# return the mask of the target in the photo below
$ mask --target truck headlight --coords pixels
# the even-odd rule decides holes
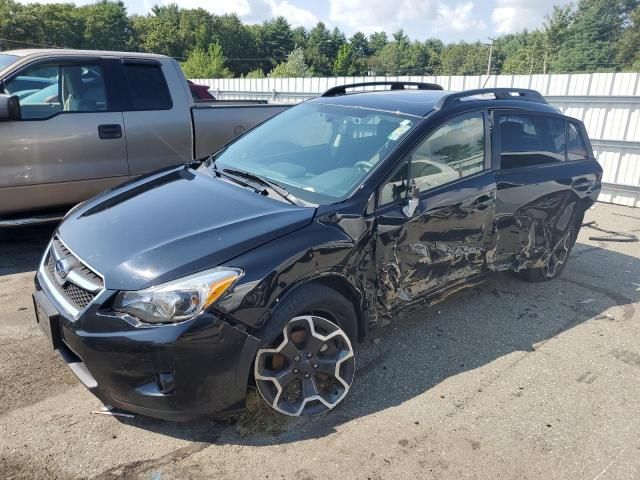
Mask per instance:
[[[118,294],[115,300],[114,307],[116,311],[129,314],[144,322],[151,323],[177,323],[191,319],[218,300],[236,281],[242,274],[241,270],[233,268],[216,268],[214,269],[139,291],[123,291]]]

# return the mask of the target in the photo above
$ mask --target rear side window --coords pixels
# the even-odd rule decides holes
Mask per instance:
[[[565,160],[565,121],[561,118],[539,115],[504,115],[499,118],[501,164],[502,169],[522,168],[532,166],[561,162]]]
[[[567,160],[583,160],[588,158],[588,156],[584,140],[581,134],[581,130],[573,122],[568,122],[567,131]]]
[[[171,98],[164,77],[161,67],[158,65],[136,64],[125,64],[124,67],[125,74],[131,97],[132,107],[133,110],[166,110],[172,108]]]

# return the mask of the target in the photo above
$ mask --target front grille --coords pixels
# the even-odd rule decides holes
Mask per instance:
[[[99,292],[104,286],[104,281],[99,275],[88,267],[67,248],[57,237],[52,242],[51,247],[47,253],[45,273],[50,281],[50,283],[59,295],[63,297],[66,302],[79,311],[87,307],[95,298]],[[56,259],[65,261],[69,264],[73,265],[73,275],[69,275],[61,282],[55,271],[55,267]],[[77,283],[84,283],[92,286],[91,290],[85,288],[75,283],[79,280],[84,280]],[[74,275],[79,276],[79,279],[73,279]]]
[[[52,248],[55,248],[61,258],[72,258],[76,260],[79,264],[75,271],[81,275],[91,283],[99,286],[103,288],[103,279],[99,275],[89,268],[78,258],[73,255],[69,250],[64,243],[61,242],[58,238],[54,238],[52,244]]]

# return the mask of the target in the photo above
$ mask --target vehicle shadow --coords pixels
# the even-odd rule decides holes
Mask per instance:
[[[49,224],[40,226],[3,229],[0,230],[0,276],[35,271],[38,267],[40,261],[46,247],[56,227],[56,224]]]
[[[135,427],[179,438],[200,442],[246,445],[270,445],[326,436],[334,432],[339,425],[401,404],[424,393],[448,378],[478,368],[514,352],[532,352],[542,343],[586,321],[624,321],[634,316],[633,291],[618,274],[631,268],[639,270],[637,258],[590,245],[577,244],[562,276],[551,282],[530,284],[519,280],[512,273],[493,274],[484,284],[453,295],[438,305],[409,313],[385,326],[374,329],[369,340],[356,348],[356,379],[349,396],[342,405],[329,414],[314,418],[282,420],[282,433],[272,434],[257,432],[241,435],[236,427],[208,422],[177,424],[141,417],[121,421]],[[602,313],[614,306],[623,306],[620,318],[610,318]],[[608,279],[605,287],[599,278]]]

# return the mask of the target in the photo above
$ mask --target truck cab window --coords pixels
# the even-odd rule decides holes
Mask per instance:
[[[172,103],[170,94],[160,65],[148,64],[134,64],[124,64],[124,70],[131,98],[132,110],[140,111],[167,110],[172,108]]]
[[[99,112],[108,110],[106,94],[102,70],[99,65],[74,65],[40,64],[26,69],[5,83],[5,92],[19,97],[21,106],[23,119],[46,119],[60,113]]]
[[[561,162],[565,160],[565,124],[564,119],[542,115],[501,115],[499,121],[501,170],[502,170]]]

